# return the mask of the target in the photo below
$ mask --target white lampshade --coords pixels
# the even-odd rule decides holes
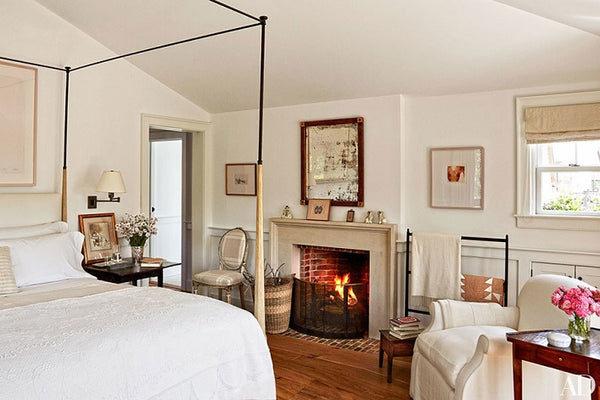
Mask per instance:
[[[108,171],[104,170],[102,174],[100,179],[96,187],[96,192],[115,193],[125,193],[126,190],[122,176],[120,172],[112,170]]]

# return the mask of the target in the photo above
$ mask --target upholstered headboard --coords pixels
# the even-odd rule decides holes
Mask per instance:
[[[61,195],[58,193],[22,193],[14,194],[0,194],[0,227],[6,227],[32,225],[61,220]]]

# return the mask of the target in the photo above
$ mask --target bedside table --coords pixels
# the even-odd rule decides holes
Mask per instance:
[[[143,267],[134,265],[130,258],[126,258],[122,263],[107,266],[103,266],[104,263],[99,263],[82,266],[86,272],[102,280],[114,283],[118,283],[131,282],[133,286],[137,286],[137,280],[153,277],[157,277],[159,287],[163,287],[163,269],[171,267],[181,265],[181,262],[174,262],[164,261],[161,266],[151,267]]]

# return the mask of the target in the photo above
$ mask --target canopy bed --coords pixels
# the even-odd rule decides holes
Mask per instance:
[[[0,56],[1,60],[65,72],[64,126],[62,170],[62,195],[53,193],[1,194],[0,202],[0,249],[10,248],[10,255],[0,258],[0,288],[7,288],[0,296],[0,320],[3,327],[0,337],[0,397],[17,398],[275,398],[275,385],[271,359],[264,335],[264,287],[262,187],[262,142],[265,32],[267,16],[256,17],[215,0],[208,1],[251,19],[254,23],[105,59],[77,67],[60,67]],[[157,288],[122,286],[98,281],[81,268],[81,246],[83,238],[79,232],[66,232],[66,214],[67,144],[70,76],[73,72],[107,62],[198,40],[258,26],[261,26],[261,45],[257,178],[255,274],[256,275],[254,317],[245,311],[209,298]]]

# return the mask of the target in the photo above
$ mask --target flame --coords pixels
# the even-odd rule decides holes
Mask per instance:
[[[344,294],[344,285],[348,284],[350,278],[347,272],[342,278],[336,275],[334,279],[335,285],[336,283],[335,290],[343,300]],[[358,303],[358,300],[351,286],[348,290],[348,305],[354,305]]]

